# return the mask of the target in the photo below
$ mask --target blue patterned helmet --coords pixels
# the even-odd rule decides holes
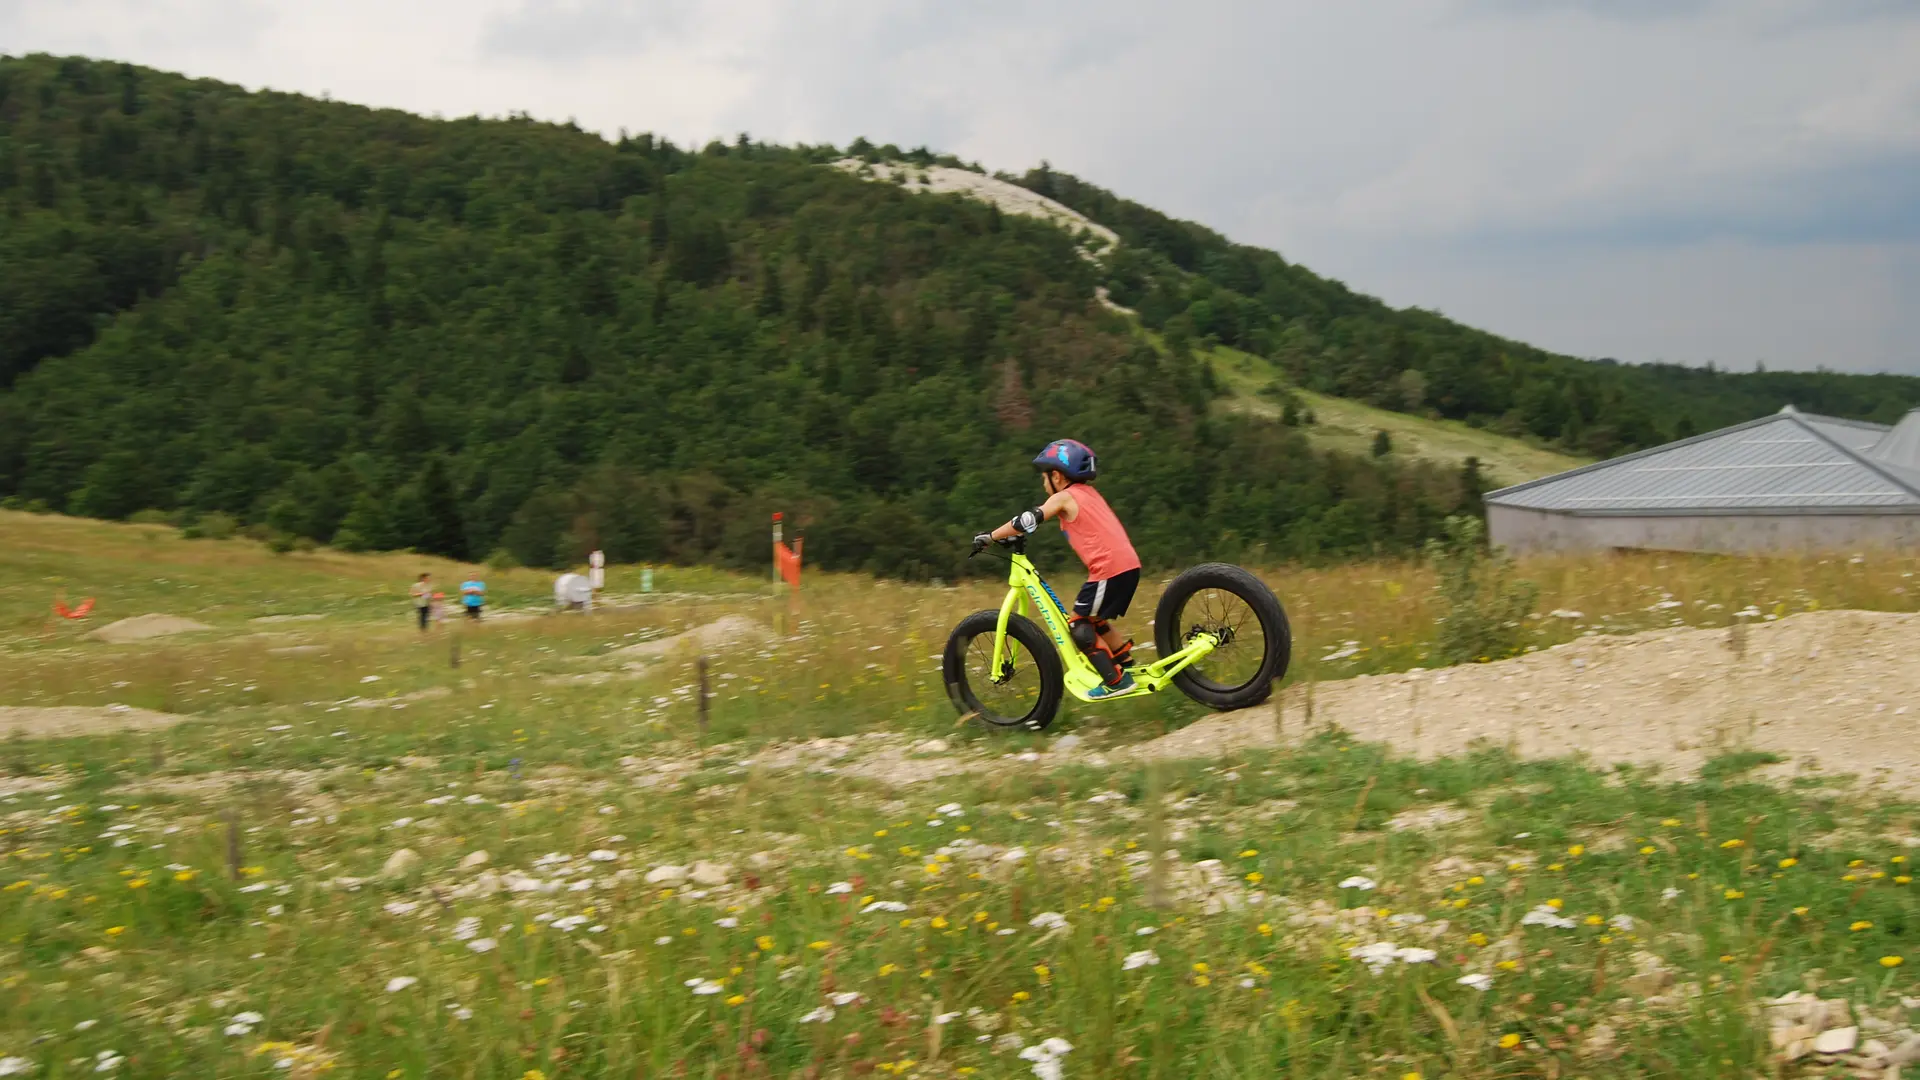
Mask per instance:
[[[1095,454],[1088,446],[1074,439],[1059,439],[1048,444],[1032,463],[1038,471],[1052,470],[1062,472],[1071,482],[1092,482],[1097,476],[1097,466]]]

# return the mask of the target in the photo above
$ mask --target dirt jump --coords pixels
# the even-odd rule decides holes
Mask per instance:
[[[1215,757],[1235,749],[1293,741],[1331,726],[1424,758],[1460,753],[1480,743],[1504,746],[1530,759],[1582,754],[1599,763],[1629,762],[1686,774],[1717,755],[1739,750],[1770,751],[1784,759],[1772,772],[1846,774],[1901,790],[1920,789],[1920,615],[1826,610],[1737,628],[1657,630],[1626,636],[1593,636],[1502,662],[1321,682],[1312,688],[1312,717],[1308,719],[1308,686],[1292,685],[1276,710],[1267,707],[1210,718],[1137,748],[1136,753],[1157,757]]]

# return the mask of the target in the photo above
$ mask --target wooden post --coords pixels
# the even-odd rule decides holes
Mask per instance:
[[[772,515],[772,583],[777,592],[781,580],[780,567],[780,549],[783,538],[783,514],[775,511]]]
[[[450,647],[450,667],[457,669],[460,665],[460,633],[457,629],[449,633]]]
[[[242,878],[242,843],[237,813],[230,806],[225,813],[227,834],[226,856],[230,879],[237,881]]]
[[[1149,907],[1163,909],[1169,906],[1165,877],[1165,811],[1161,761],[1156,757],[1147,762],[1148,842],[1150,861],[1147,885],[1147,902]]]
[[[696,665],[698,681],[698,727],[700,739],[704,742],[709,732],[710,723],[709,718],[708,659],[704,654],[697,658]]]

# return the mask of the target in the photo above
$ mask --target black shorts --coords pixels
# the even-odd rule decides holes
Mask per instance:
[[[1140,572],[1137,567],[1101,581],[1088,581],[1081,588],[1072,609],[1074,615],[1097,619],[1113,619],[1126,615],[1138,584]]]

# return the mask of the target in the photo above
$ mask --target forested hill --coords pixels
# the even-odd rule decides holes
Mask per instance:
[[[1214,281],[1234,274],[1199,231],[1190,256],[1145,235],[1126,204],[1098,207],[1128,238],[1111,267],[1084,259],[1061,229],[961,198],[922,196],[823,167],[839,150],[721,142],[693,152],[644,135],[617,140],[523,118],[444,121],[196,80],[115,63],[37,56],[0,63],[0,499],[109,518],[157,508],[183,518],[220,512],[274,533],[352,547],[411,548],[479,558],[503,549],[529,564],[569,564],[596,545],[615,558],[762,564],[768,510],[784,509],[804,524],[809,562],[917,577],[960,573],[963,540],[1038,496],[1027,460],[1047,438],[1073,433],[1101,450],[1104,488],[1150,563],[1404,550],[1430,536],[1443,515],[1476,502],[1477,479],[1419,463],[1315,454],[1293,429],[1211,409],[1213,374],[1186,346],[1207,332],[1291,358],[1298,334],[1398,342],[1394,373],[1434,360],[1436,344],[1401,330],[1406,319],[1450,340],[1494,342],[1429,316],[1396,314],[1361,298],[1324,317],[1287,316],[1284,290],[1243,280],[1243,302]],[[1167,335],[1163,351],[1092,298],[1109,276]],[[1499,342],[1472,356],[1496,383],[1519,348]]]

